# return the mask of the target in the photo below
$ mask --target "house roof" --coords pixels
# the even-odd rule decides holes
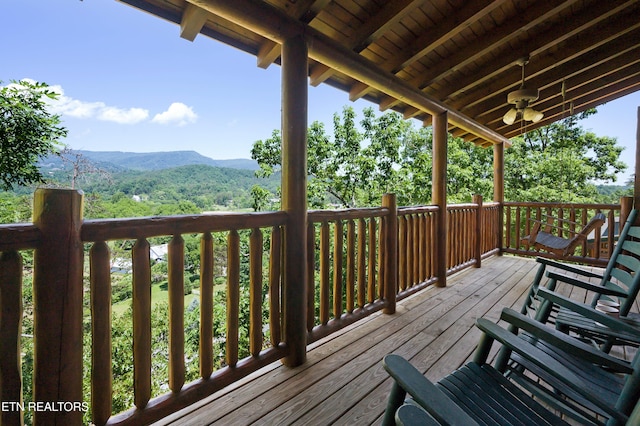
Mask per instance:
[[[284,39],[297,35],[305,36],[309,45],[310,84],[328,84],[347,91],[351,100],[365,98],[379,105],[382,110],[392,109],[430,125],[432,115],[448,110],[449,128],[454,135],[482,146],[505,142],[511,137],[634,92],[640,87],[640,1],[602,0],[526,0],[472,1],[458,0],[265,0],[119,0],[180,25],[180,36],[192,40],[201,33],[257,56],[257,66],[268,67],[280,62],[280,46]],[[522,58],[528,58],[525,70],[527,88],[539,89],[539,98],[529,105],[545,115],[538,123],[517,121],[511,125],[504,124],[501,117],[513,106],[507,103],[507,94],[520,88],[522,68],[517,63]]]

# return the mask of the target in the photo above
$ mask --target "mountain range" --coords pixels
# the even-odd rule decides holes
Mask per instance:
[[[72,154],[80,154],[103,169],[110,170],[128,170],[145,171],[166,169],[188,165],[206,165],[210,166],[236,169],[253,170],[259,169],[257,162],[250,159],[235,159],[217,160],[202,155],[194,151],[180,151],[158,152],[141,153],[114,151],[99,151],[73,150]],[[39,163],[42,168],[57,168],[61,166],[62,160],[56,156],[50,156]]]

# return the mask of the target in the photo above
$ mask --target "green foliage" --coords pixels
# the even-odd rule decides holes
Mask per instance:
[[[59,140],[67,135],[67,130],[60,125],[60,116],[50,114],[47,110],[47,104],[45,99],[56,99],[57,95],[44,83],[33,82],[22,80],[0,88],[0,188],[7,190],[11,189],[14,185],[27,185],[44,181],[44,178],[37,166],[38,159],[56,152],[61,145]]]
[[[308,202],[311,207],[324,207],[334,202],[346,207],[379,205],[382,194],[386,192],[396,192],[399,205],[431,204],[432,168],[432,133],[430,128],[415,129],[397,113],[386,113],[376,118],[371,108],[363,110],[364,117],[357,127],[354,110],[346,106],[340,115],[334,114],[333,137],[328,136],[322,123],[315,122],[308,128]],[[616,174],[626,169],[626,165],[619,160],[621,149],[614,138],[600,137],[585,131],[578,125],[579,120],[595,112],[590,111],[533,131],[514,139],[512,147],[505,150],[505,200],[517,201],[601,202],[594,182],[615,181]],[[447,195],[450,203],[470,202],[475,193],[488,200],[492,199],[493,187],[493,150],[482,148],[449,135],[447,151]],[[261,168],[257,176],[269,176],[281,168],[280,133],[274,130],[270,139],[255,141],[252,151],[252,158],[258,161]]]
[[[19,196],[9,192],[0,192],[0,223],[13,223],[26,222],[30,219],[32,214],[31,199],[27,196]]]
[[[431,200],[431,185],[432,175],[431,158],[432,134],[430,129],[422,128],[416,129],[398,113],[387,113],[376,117],[372,109],[368,108],[363,111],[364,116],[357,127],[354,109],[345,106],[341,115],[335,114],[333,120],[333,137],[328,136],[322,123],[315,122],[309,127],[307,135],[308,155],[308,202],[312,208],[322,208],[333,202],[345,207],[378,206],[383,193],[392,192],[397,194],[399,204],[429,204]],[[469,202],[474,192],[490,196],[492,178],[491,153],[457,139],[450,137],[449,144],[450,167],[448,171],[448,190],[451,202]],[[252,158],[258,161],[261,168],[256,174],[261,177],[270,176],[281,168],[281,139],[279,131],[274,131],[269,139],[256,141],[252,150]],[[476,168],[483,168],[479,174]]]
[[[258,185],[254,185],[251,190],[252,202],[252,206],[253,210],[257,212],[259,211],[266,210],[268,206],[269,198],[272,195],[269,191]]]
[[[586,112],[529,132],[513,140],[513,146],[505,151],[505,199],[519,201],[568,202],[593,202],[598,200],[597,189],[594,182],[616,182],[616,173],[626,170],[626,165],[618,159],[623,148],[618,146],[615,138],[597,136],[592,133],[584,131],[578,124],[579,119],[592,115],[596,110],[590,110]]]

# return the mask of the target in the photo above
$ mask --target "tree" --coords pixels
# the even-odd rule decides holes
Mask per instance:
[[[85,180],[90,176],[95,176],[111,185],[113,181],[111,174],[106,170],[99,167],[92,161],[79,151],[75,151],[66,147],[59,154],[64,164],[70,166],[71,170],[71,189],[75,189],[77,186],[80,180]]]
[[[345,107],[341,115],[333,114],[333,141],[326,133],[322,123],[315,122],[309,127],[307,136],[308,154],[308,200],[311,207],[321,208],[332,202],[347,207],[379,205],[383,192],[393,192],[397,194],[399,205],[431,203],[432,157],[432,133],[430,128],[415,128],[398,113],[386,113],[376,117],[371,107],[363,111],[364,118],[360,122],[360,129],[356,125],[355,113],[351,107]],[[492,187],[491,151],[481,149],[449,136],[449,158],[455,159],[448,172],[448,192],[453,202],[469,202],[475,192],[488,197]],[[269,177],[281,167],[281,140],[279,131],[274,130],[270,139],[255,141],[252,151],[252,158],[258,161],[260,168],[258,176]],[[484,170],[480,173],[473,169],[481,166]],[[488,166],[484,164],[488,160]]]
[[[272,195],[269,191],[258,185],[254,185],[251,189],[252,205],[253,210],[256,212],[264,210],[268,207],[269,197]]]
[[[308,128],[308,188],[309,206],[324,207],[331,201],[346,207],[379,205],[383,192],[396,192],[399,205],[431,204],[432,170],[432,128],[415,128],[396,113],[386,113],[376,118],[371,108],[364,109],[364,117],[360,122],[361,131],[356,125],[355,114],[352,108],[345,107],[341,115],[333,114],[333,140],[327,135],[322,123],[315,122]],[[623,171],[627,166],[618,159],[623,148],[618,146],[615,138],[599,137],[582,129],[578,124],[579,120],[596,112],[592,110],[527,133],[513,140],[513,146],[505,151],[505,200],[518,201],[597,202],[598,198],[595,182],[615,181],[616,173]],[[469,143],[449,135],[447,154],[447,195],[450,203],[470,202],[474,194],[482,195],[486,199],[491,199],[493,194],[493,151]],[[270,139],[255,141],[252,151],[252,158],[258,161],[261,168],[257,176],[270,176],[281,167],[281,141],[279,132],[274,130]]]
[[[15,185],[27,185],[45,181],[36,164],[38,159],[57,152],[62,145],[60,139],[67,135],[67,130],[60,125],[61,121],[59,115],[53,115],[48,112],[46,99],[54,100],[59,96],[44,83],[21,80],[0,88],[0,187],[8,191]]]
[[[619,158],[623,148],[618,146],[615,138],[597,136],[578,125],[579,120],[594,114],[595,110],[588,111],[526,133],[521,137],[513,139],[513,146],[505,151],[505,197],[510,200],[525,201],[569,202],[594,202],[598,193],[594,182],[616,182],[616,173],[624,171],[627,167]]]

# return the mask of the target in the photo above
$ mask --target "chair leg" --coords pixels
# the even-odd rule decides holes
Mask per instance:
[[[383,426],[393,426],[396,424],[395,419],[395,414],[398,409],[404,402],[406,396],[406,392],[395,380],[388,400],[382,423]]]

